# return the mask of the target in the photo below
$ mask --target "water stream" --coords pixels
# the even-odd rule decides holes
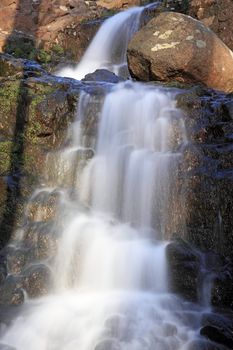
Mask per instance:
[[[171,194],[175,185],[179,163],[182,158],[182,150],[187,140],[181,112],[175,107],[175,93],[167,89],[128,81],[114,85],[104,99],[100,113],[97,139],[87,148],[85,135],[82,130],[82,120],[85,116],[85,109],[93,103],[92,96],[84,92],[80,98],[78,116],[72,127],[72,143],[60,153],[56,166],[57,175],[53,179],[53,187],[42,190],[48,192],[58,188],[61,194],[58,220],[60,229],[57,233],[58,249],[56,257],[50,266],[52,270],[54,283],[48,296],[34,300],[27,300],[20,314],[7,329],[2,330],[1,342],[20,350],[189,350],[196,349],[194,340],[199,338],[199,332],[201,313],[200,307],[183,300],[169,292],[168,273],[166,258],[166,228],[170,218],[169,206]],[[68,75],[79,78],[97,68],[107,67],[117,73],[126,61],[125,57],[127,42],[137,26],[141,9],[136,8],[117,15],[107,21],[101,28],[80,64],[75,70],[63,71],[63,75]],[[89,152],[89,160],[85,160],[81,167],[75,160],[79,152]],[[122,35],[127,32],[127,40],[122,44]],[[117,60],[111,60],[117,50]],[[69,181],[69,192],[64,184]],[[94,63],[92,50],[96,51]]]

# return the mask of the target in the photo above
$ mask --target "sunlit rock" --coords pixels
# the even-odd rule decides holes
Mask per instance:
[[[168,81],[177,81],[187,83],[201,83],[213,88],[225,91],[233,91],[233,53],[213,32],[202,23],[188,16],[172,12],[166,12],[160,14],[154,18],[134,36],[129,45],[128,50],[128,57],[129,69],[133,77],[140,80],[149,81],[153,80]]]

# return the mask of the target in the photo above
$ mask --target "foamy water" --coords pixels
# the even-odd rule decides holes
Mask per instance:
[[[57,154],[54,161],[55,175],[47,175],[52,187],[61,189],[60,211],[57,218],[61,228],[57,233],[58,251],[51,268],[53,272],[53,286],[50,295],[40,299],[26,302],[21,313],[8,328],[2,331],[1,342],[20,350],[188,350],[192,350],[192,340],[198,338],[201,314],[199,307],[184,301],[169,292],[167,263],[166,258],[166,227],[170,219],[168,207],[170,195],[176,182],[177,167],[182,156],[182,150],[187,141],[182,115],[175,106],[174,93],[167,90],[137,83],[126,82],[115,85],[105,97],[100,115],[97,139],[80,167],[75,159],[86,150],[82,128],[82,120],[77,119],[73,125],[72,132],[73,137],[72,144]],[[116,67],[112,57],[116,47],[122,47],[120,28],[137,26],[141,9],[136,8],[117,15],[103,25],[83,59],[75,73],[75,77],[82,77],[87,73],[100,67]],[[85,116],[85,109],[92,104],[92,96],[83,92],[80,101],[78,116]],[[91,52],[98,41],[102,42],[101,48],[97,46],[96,63],[85,64],[94,57]],[[120,63],[124,62],[126,42],[124,46],[124,56],[120,55]],[[48,163],[52,164],[52,158],[48,156]]]

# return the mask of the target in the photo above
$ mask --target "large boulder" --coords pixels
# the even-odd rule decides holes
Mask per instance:
[[[188,0],[190,1],[184,0],[167,0],[167,7],[174,10],[174,8],[177,12],[181,12],[196,18],[201,21],[207,26],[211,28],[228,47],[232,50],[233,48],[233,33],[232,35],[233,17],[232,15],[233,11],[233,4],[232,0]]]
[[[182,14],[171,12],[166,12],[158,15],[154,18],[134,36],[129,44],[128,51],[128,57],[129,69],[133,77],[140,80],[147,81],[153,80],[168,81],[176,81],[188,83],[202,83],[206,86],[225,91],[233,91],[233,53],[213,32],[202,23],[188,16]]]

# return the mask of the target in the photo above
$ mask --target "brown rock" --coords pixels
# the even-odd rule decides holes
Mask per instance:
[[[233,4],[232,0],[190,0],[189,5],[187,13],[188,14],[202,21],[206,25],[210,27],[230,49],[233,49],[233,34],[232,30],[233,24]]]
[[[180,82],[191,83],[202,83],[209,87],[225,91],[233,91],[233,54],[231,50],[225,46],[223,42],[209,29],[200,22],[188,16],[177,13],[168,12],[160,14],[154,18],[134,36],[129,45],[128,50],[128,54],[129,70],[134,78],[146,81],[154,80],[169,81],[175,80]]]
[[[107,9],[120,8],[134,6],[139,6],[140,4],[140,0],[100,0],[96,2],[99,6],[107,8]]]

